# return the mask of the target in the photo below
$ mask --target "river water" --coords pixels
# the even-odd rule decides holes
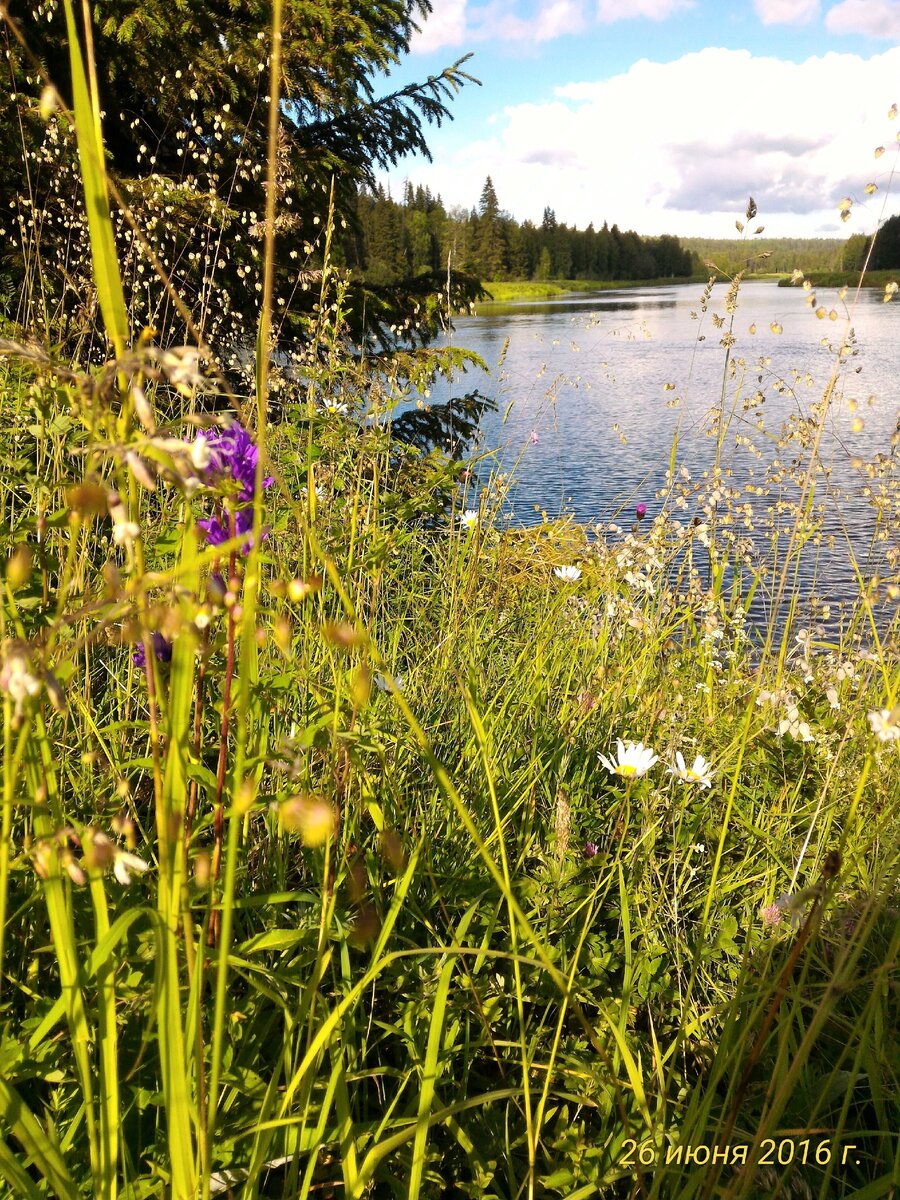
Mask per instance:
[[[747,534],[761,550],[771,545],[771,522],[789,526],[794,517],[777,513],[778,503],[795,501],[801,493],[790,477],[791,460],[804,457],[800,437],[784,443],[785,428],[809,418],[833,380],[820,450],[822,466],[816,483],[817,531],[801,561],[801,584],[828,599],[851,599],[858,590],[853,558],[865,575],[893,576],[891,550],[900,547],[900,476],[892,457],[900,404],[900,300],[885,304],[880,289],[840,298],[837,290],[819,290],[813,310],[802,288],[778,288],[774,281],[751,281],[740,287],[734,312],[727,312],[726,285],[716,284],[703,312],[703,285],[682,285],[571,295],[541,302],[485,306],[477,316],[457,319],[451,343],[480,353],[490,371],[471,370],[452,387],[455,395],[477,388],[496,402],[498,409],[482,418],[480,479],[500,470],[512,478],[506,514],[520,524],[570,512],[579,523],[631,525],[636,504],[647,504],[647,520],[678,502],[665,477],[672,460],[684,505],[675,514],[686,520],[703,514],[700,498],[690,493],[718,459],[726,485],[741,491],[756,511]],[[717,438],[716,409],[729,416],[726,435]],[[735,339],[727,354],[721,340],[728,333]],[[436,387],[432,400],[448,398]]]

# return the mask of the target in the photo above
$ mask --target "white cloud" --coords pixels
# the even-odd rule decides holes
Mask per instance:
[[[579,0],[553,0],[553,2],[540,5],[537,19],[532,27],[532,35],[536,41],[550,40],[563,35],[577,32],[584,27],[584,18],[582,6]]]
[[[601,23],[611,23],[627,19],[646,18],[656,21],[665,20],[677,11],[694,7],[694,0],[623,0],[597,0],[597,17]]]
[[[412,52],[429,53],[445,47],[461,46],[466,37],[466,18],[467,0],[433,0],[432,11],[426,20],[419,19],[420,31],[412,37],[410,48]]]
[[[668,63],[637,62],[626,72],[603,81],[574,83],[558,89],[552,99],[511,106],[481,124],[490,133],[445,156],[434,139],[435,163],[421,178],[449,204],[474,205],[487,174],[491,174],[502,206],[521,219],[540,221],[544,205],[553,206],[559,220],[582,227],[607,220],[649,235],[668,232],[728,237],[753,194],[769,236],[814,236],[825,231],[872,231],[881,213],[881,192],[866,198],[863,190],[869,181],[884,182],[896,161],[892,154],[876,161],[872,153],[880,143],[899,148],[886,116],[900,75],[900,46],[871,57],[832,53],[798,63],[732,50],[709,48]],[[858,199],[847,225],[838,222],[838,201],[847,194]]]
[[[421,32],[412,39],[411,52],[428,53],[444,48],[488,42],[529,43],[536,44],[581,32],[589,26],[588,7],[597,23],[605,24],[631,18],[645,18],[661,21],[679,10],[694,7],[695,0],[552,0],[481,0],[477,3],[467,0],[433,0],[433,14],[422,22]]]
[[[491,0],[470,10],[469,36],[472,41],[493,42],[540,43],[580,31],[585,27],[584,0],[552,0],[548,3],[538,0],[529,8],[518,0]]]
[[[820,8],[819,0],[754,0],[754,7],[758,16],[764,25],[783,24],[799,25],[808,23],[819,16]]]
[[[826,16],[826,27],[831,33],[840,34],[860,33],[874,37],[900,40],[900,4],[895,0],[842,0],[829,10]]]

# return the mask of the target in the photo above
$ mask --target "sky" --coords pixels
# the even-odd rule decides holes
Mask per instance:
[[[606,222],[647,235],[733,237],[751,194],[760,210],[752,226],[774,237],[837,237],[874,231],[879,221],[900,211],[900,180],[893,179],[898,163],[900,118],[888,115],[900,96],[900,0],[547,0],[433,0],[433,12],[413,38],[410,53],[390,78],[390,87],[431,76],[471,52],[463,68],[482,82],[465,86],[452,102],[453,121],[426,130],[433,161],[409,157],[384,179],[398,197],[404,180],[428,186],[449,206],[474,207],[490,174],[500,202],[516,219],[540,222],[545,205],[554,209],[558,221],[581,228]],[[848,221],[839,219],[843,200],[853,200]]]

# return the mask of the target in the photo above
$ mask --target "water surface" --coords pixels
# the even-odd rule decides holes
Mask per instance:
[[[569,512],[581,523],[631,522],[635,504],[646,503],[649,519],[674,497],[660,497],[673,454],[679,478],[683,466],[695,481],[715,463],[714,409],[733,414],[719,454],[729,485],[767,488],[766,497],[749,497],[758,511],[752,536],[760,543],[766,508],[799,496],[788,477],[791,460],[802,452],[797,443],[778,448],[787,421],[806,418],[827,392],[844,340],[849,339],[828,406],[822,456],[830,475],[818,477],[816,497],[825,506],[819,547],[811,544],[802,561],[805,586],[838,599],[856,593],[856,575],[849,563],[848,546],[866,571],[885,570],[885,552],[896,546],[900,505],[892,494],[899,481],[891,455],[898,422],[900,309],[873,289],[840,301],[836,290],[821,290],[816,301],[827,313],[819,320],[801,288],[778,288],[773,280],[744,283],[733,314],[726,312],[726,286],[717,284],[703,313],[703,286],[687,285],[577,294],[543,301],[485,307],[480,315],[457,320],[451,343],[480,353],[490,373],[471,371],[453,386],[454,395],[476,387],[496,401],[498,409],[483,418],[481,450],[493,452],[489,465],[514,477],[508,505],[513,520],[526,523]],[[876,522],[876,511],[863,489],[875,487],[859,464],[880,456],[891,521]],[[767,479],[766,467],[778,456],[785,467],[783,479]],[[734,339],[727,361],[721,338],[730,331]],[[756,395],[764,397],[746,413],[743,404]],[[702,512],[689,504],[684,519]],[[433,399],[447,399],[437,387]]]

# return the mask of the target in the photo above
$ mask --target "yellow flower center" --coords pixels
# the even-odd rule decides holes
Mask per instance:
[[[625,777],[635,776],[637,769],[635,765],[629,763],[619,764],[618,771],[619,774]]]

